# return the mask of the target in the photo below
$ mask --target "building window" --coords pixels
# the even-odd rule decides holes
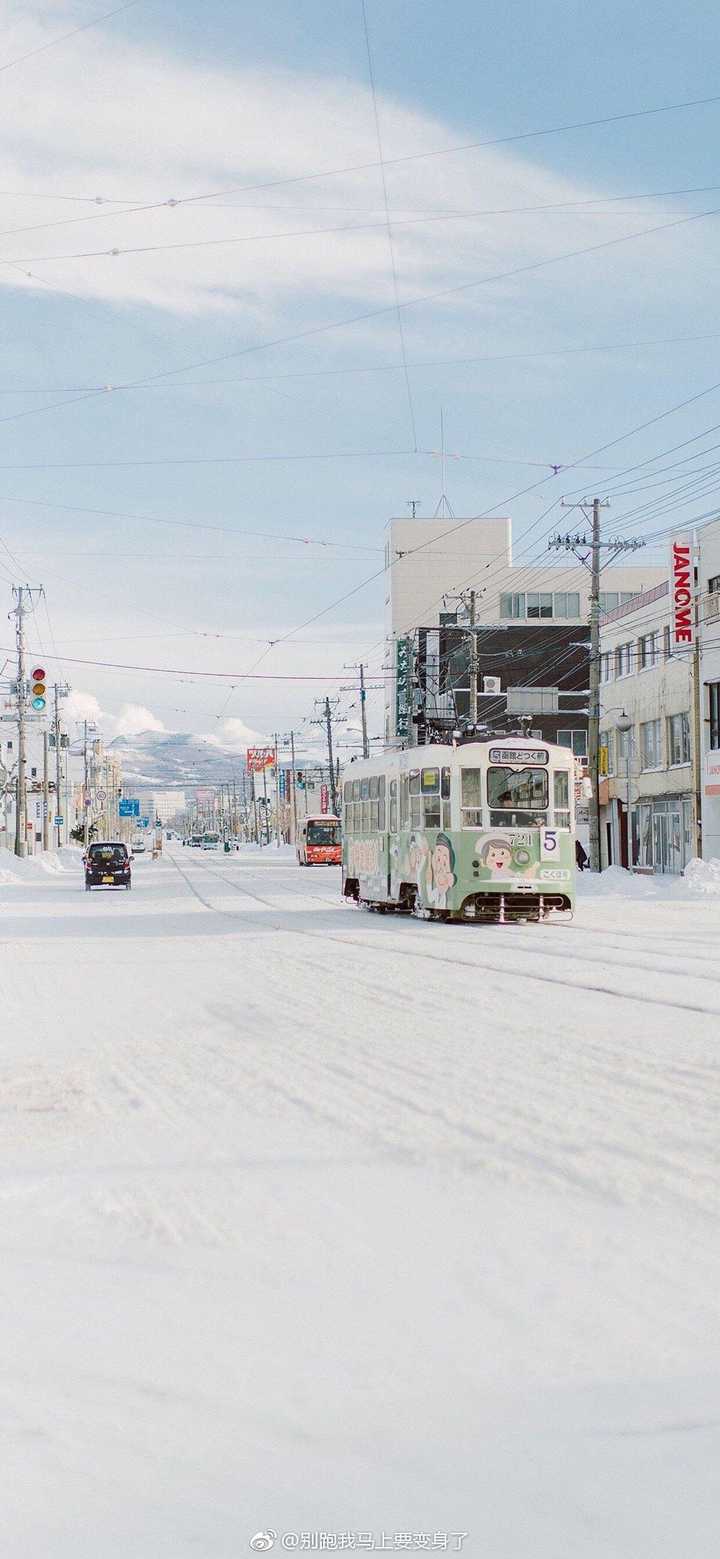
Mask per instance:
[[[553,598],[552,593],[527,592],[527,618],[551,618],[553,614]]]
[[[690,731],[689,714],[686,712],[668,717],[667,724],[668,750],[670,766],[689,764],[691,759],[690,746]]]
[[[524,618],[526,614],[526,599],[524,593],[502,593],[500,599],[500,614],[501,618]]]
[[[576,618],[580,616],[580,597],[579,592],[554,592],[554,616],[558,618]]]
[[[564,729],[558,731],[556,740],[558,745],[568,748],[578,757],[587,757],[587,731],[579,729]]]
[[[639,668],[648,669],[658,664],[660,657],[660,648],[659,633],[655,631],[641,637],[638,642],[638,652]]]
[[[600,677],[602,682],[606,682],[612,679],[613,672],[612,667],[613,657],[611,652],[602,652],[600,658]]]
[[[643,770],[659,768],[661,764],[661,721],[658,719],[640,724],[641,766]]]
[[[720,575],[716,575],[708,580],[708,596],[705,606],[705,620],[712,618],[716,618],[720,613]]]
[[[617,592],[599,592],[599,598],[600,612],[603,614],[615,609],[619,603],[619,596]]]
[[[631,674],[633,667],[633,647],[632,643],[627,643],[617,647],[615,651],[615,669],[616,677],[620,678]]]
[[[720,682],[716,682],[709,685],[710,742],[710,749],[715,750],[720,749]]]
[[[665,625],[663,632],[663,652],[665,659],[670,658],[672,650],[671,641],[671,630],[669,625]]]

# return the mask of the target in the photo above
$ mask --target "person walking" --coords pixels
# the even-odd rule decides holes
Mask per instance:
[[[589,859],[588,855],[579,839],[576,839],[575,844],[576,864],[578,869],[582,872],[587,866]]]

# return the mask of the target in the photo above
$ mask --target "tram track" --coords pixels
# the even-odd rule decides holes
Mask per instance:
[[[564,979],[548,972],[532,971],[506,963],[490,962],[484,957],[480,964],[472,960],[412,947],[407,939],[388,941],[386,936],[382,941],[307,928],[286,926],[273,922],[264,929],[343,946],[350,946],[396,958],[399,954],[426,962],[437,963],[456,968],[464,968],[477,973],[481,971],[570,990],[580,990],[607,996],[620,1001],[632,1001],[640,1005],[681,1011],[709,1017],[720,1016],[720,983],[707,975],[691,975],[693,979],[701,978],[718,988],[718,1004],[710,1007],[686,1001],[622,990],[597,982]],[[277,904],[203,861],[193,860],[193,867],[260,904],[275,915],[279,913]],[[171,860],[191,891],[207,909],[231,919],[238,919],[231,911],[219,909],[203,896],[173,856]],[[644,964],[623,964],[619,967],[628,972],[643,975],[656,975],[661,972]],[[578,963],[604,961],[563,951],[563,959]],[[688,970],[662,970],[670,978],[687,978]],[[544,956],[544,951],[524,942],[523,952],[529,951],[532,956]],[[318,900],[312,895],[304,895],[317,904]],[[519,944],[513,937],[513,944],[516,948]]]

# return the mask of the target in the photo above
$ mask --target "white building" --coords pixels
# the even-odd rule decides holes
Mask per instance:
[[[679,874],[699,849],[699,803],[693,773],[693,650],[673,651],[671,639],[671,599],[668,579],[606,615],[601,625],[601,687],[600,748],[601,862]],[[632,728],[624,732],[619,729],[624,714],[632,721]],[[630,809],[630,851],[628,855],[627,804]]]
[[[539,623],[588,624],[590,572],[577,561],[562,561],[568,554],[552,553],[553,562],[513,563],[511,521],[508,517],[476,518],[390,518],[386,530],[386,589],[385,612],[388,667],[396,669],[396,642],[420,627],[438,627],[444,598],[472,588],[476,593],[476,621],[484,623],[529,623],[535,632]],[[603,575],[602,608],[607,611],[665,579],[666,569],[645,563],[613,566]],[[386,679],[386,740],[395,737],[396,686],[392,675]]]
[[[715,520],[697,531],[698,632],[700,653],[699,696],[701,736],[701,777],[703,822],[702,833],[702,852],[705,859],[720,858],[720,520]]]

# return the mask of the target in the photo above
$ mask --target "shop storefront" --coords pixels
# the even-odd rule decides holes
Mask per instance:
[[[653,798],[646,801],[642,799],[634,805],[632,812],[632,830],[633,864],[660,873],[680,875],[694,854],[693,797],[688,794]]]

